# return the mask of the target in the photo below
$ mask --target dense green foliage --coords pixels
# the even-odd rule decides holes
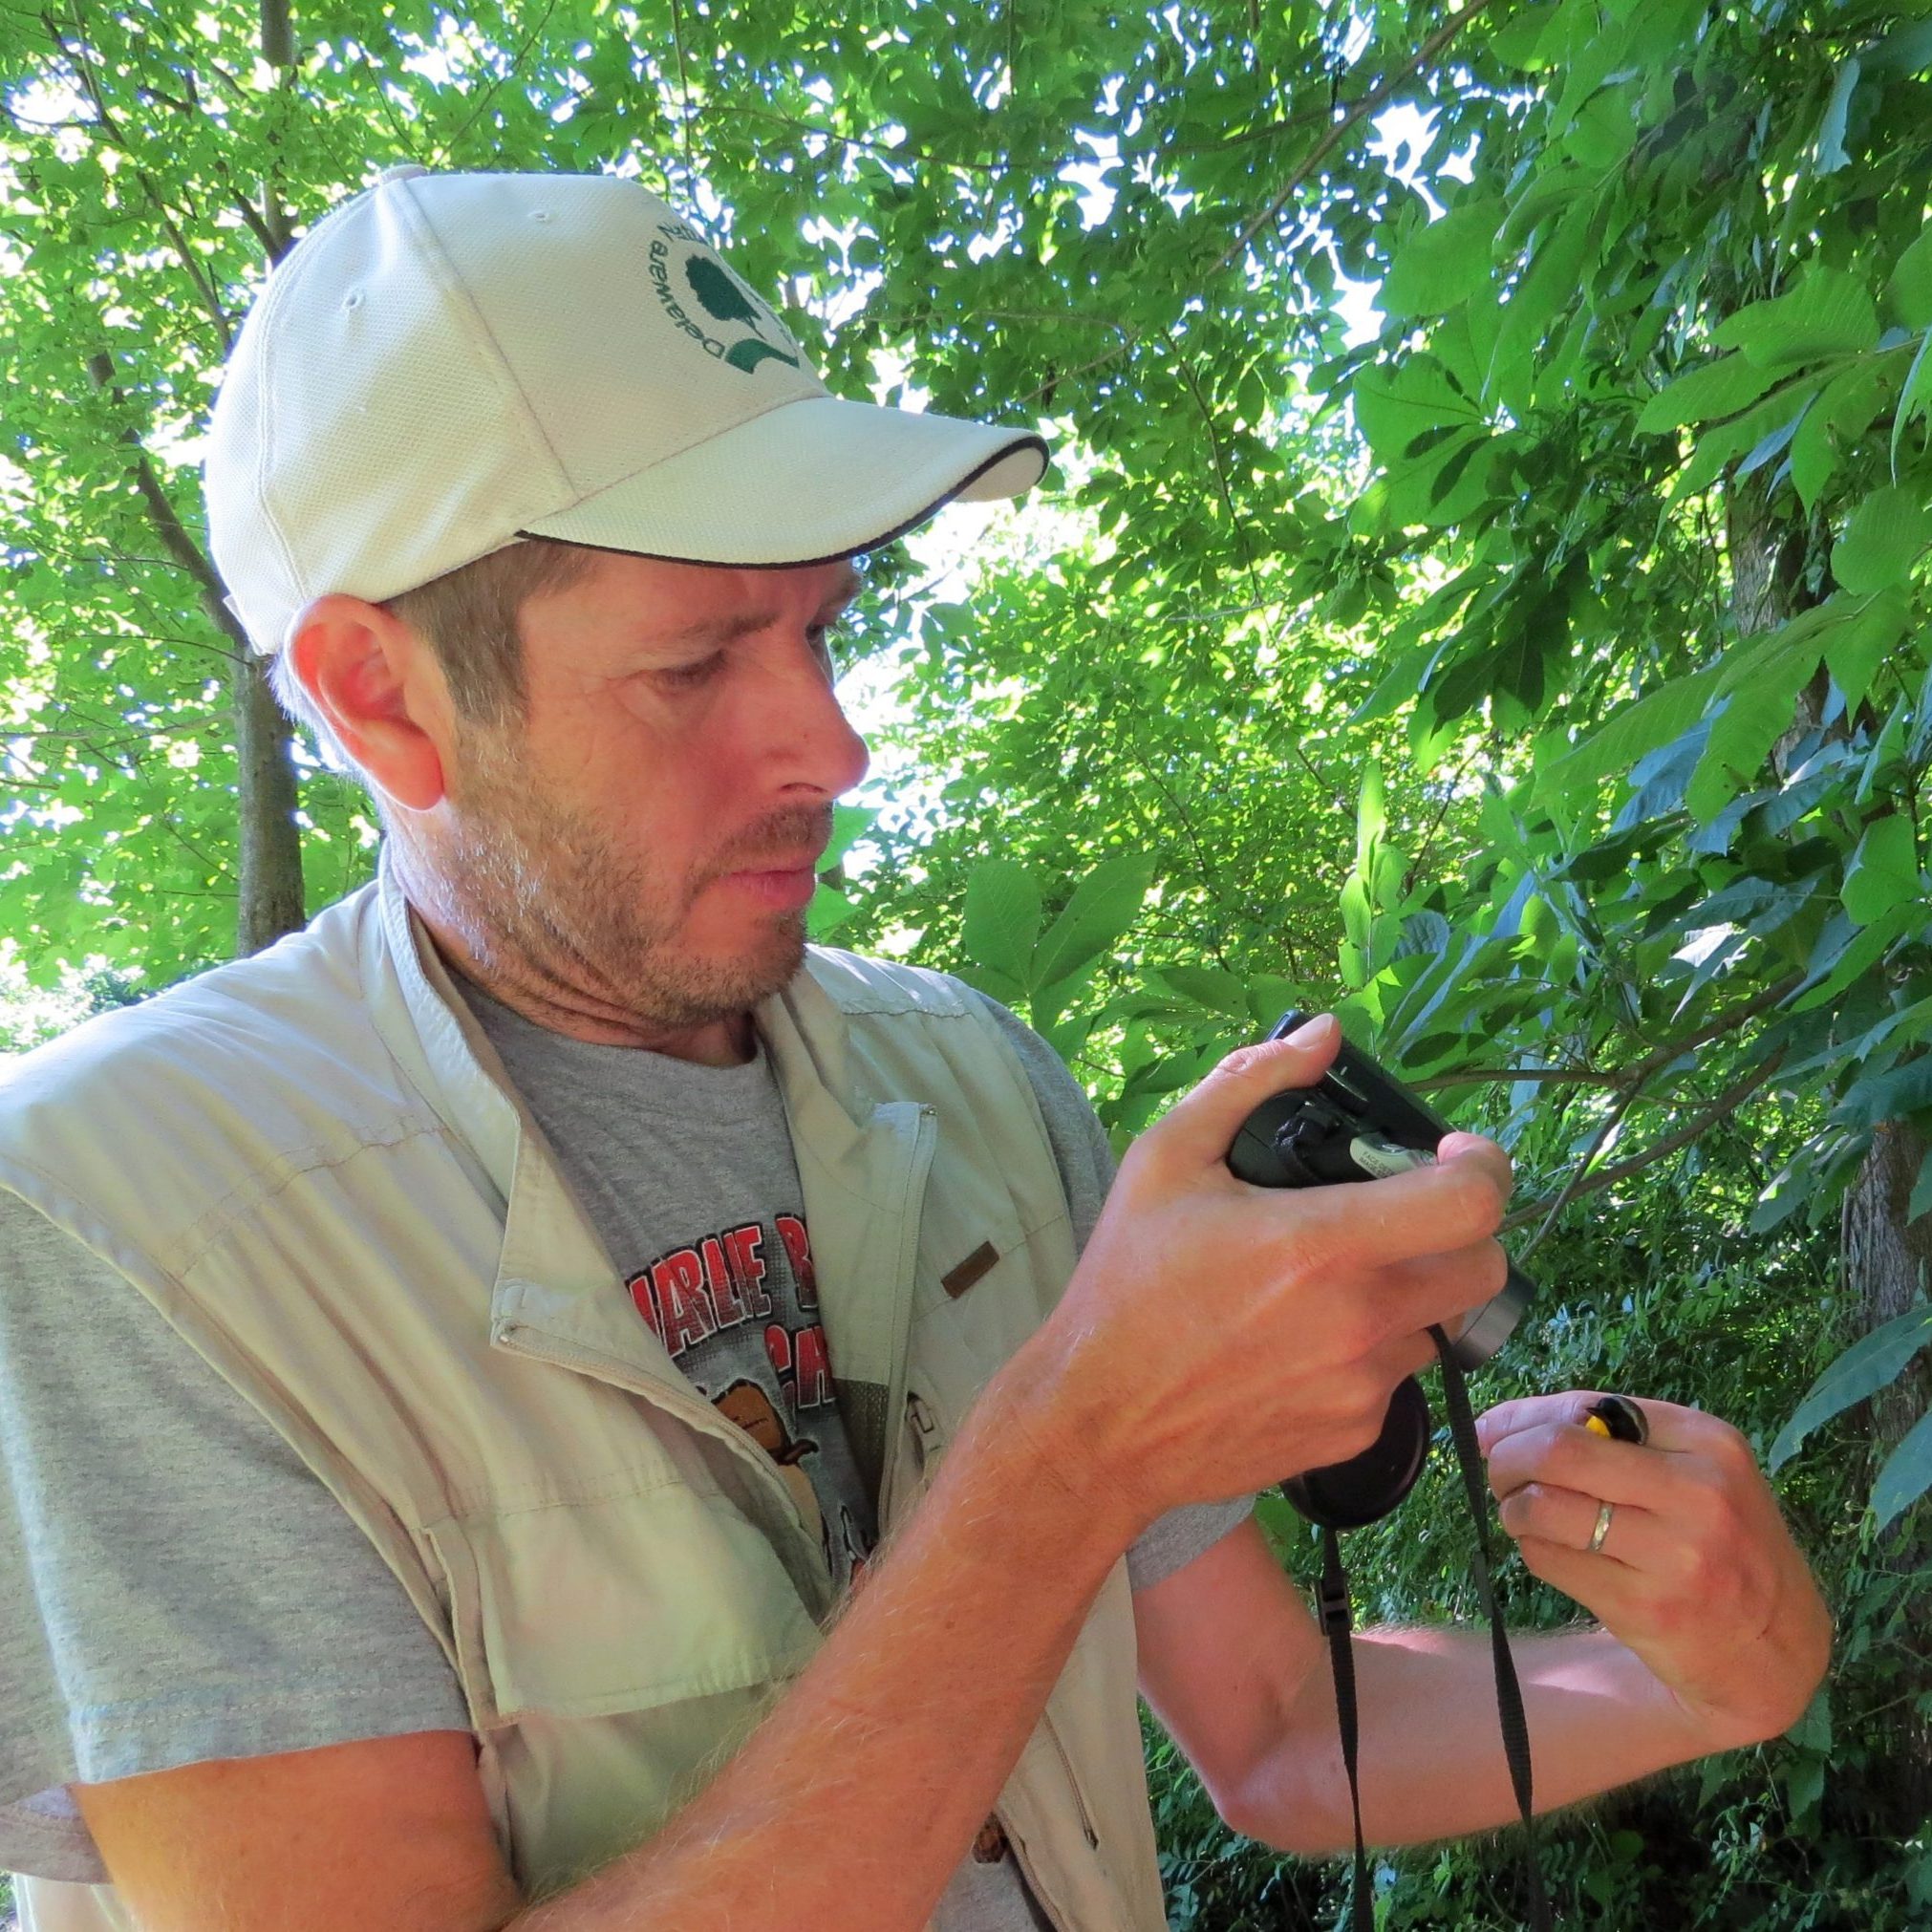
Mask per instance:
[[[1125,1139],[1219,1052],[1293,1004],[1324,1005],[1515,1154],[1542,1302],[1485,1392],[1588,1383],[1703,1404],[1737,1421],[1770,1457],[1841,1621],[1834,1685],[1796,1738],[1612,1801],[1556,1835],[1550,1869],[1578,1923],[1892,1927],[1932,1917],[1932,1842],[1913,1763],[1932,1709],[1925,1510],[1932,1422],[1909,1429],[1924,1305],[1884,1306],[1841,1261],[1837,1223],[1877,1135],[1914,1134],[1932,1102],[1932,996],[1918,799],[1932,741],[1924,553],[1932,539],[1932,24],[1878,0],[1576,0],[1347,10],[1283,0],[1138,11],[1089,3],[854,8],[556,5],[541,14],[325,6],[297,14],[290,59],[247,9],[155,1],[108,12],[10,13],[0,29],[0,256],[16,273],[0,307],[9,591],[0,617],[0,924],[34,982],[103,1000],[171,979],[231,948],[239,782],[220,680],[227,648],[197,574],[193,444],[225,346],[268,254],[377,165],[630,167],[698,211],[843,391],[1042,424],[1062,451],[1056,483],[995,526],[963,591],[926,586],[912,554],[883,553],[851,647],[899,707],[826,933],[965,971],[1049,1034]],[[1176,1926],[1260,1926],[1333,1911],[1336,1878],[1231,1840],[1157,1745],[1156,1783]],[[1357,1539],[1366,1613],[1426,1619],[1473,1607],[1445,1465],[1394,1523]],[[1513,1924],[1515,1860],[1508,1845],[1386,1866],[1386,1924]],[[310,905],[366,875],[372,832],[354,788],[306,757],[302,801]],[[1922,1256],[1932,1169],[1878,1217]],[[1507,1591],[1524,1621],[1561,1621],[1564,1607],[1514,1572]]]

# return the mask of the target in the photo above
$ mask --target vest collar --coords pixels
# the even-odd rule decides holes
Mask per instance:
[[[504,1237],[489,1312],[493,1341],[520,1335],[565,1347],[587,1370],[644,1378],[683,1412],[697,1393],[634,1310],[617,1272],[413,909],[385,849],[379,858],[373,917],[365,923],[360,974],[371,1017],[379,1034],[435,1110],[469,1148],[504,1203]],[[913,1259],[924,1187],[936,1138],[933,1109],[911,1100],[877,1101],[856,1087],[845,1016],[812,973],[809,954],[805,971],[754,1011],[786,1111],[817,1266],[822,1316],[837,1377],[879,1386],[892,1414],[903,1380]]]
[[[364,992],[376,1028],[433,1108],[473,1154],[504,1205],[504,1239],[489,1306],[492,1342],[532,1331],[628,1381],[638,1377],[674,1399],[695,1393],[631,1303],[618,1272],[577,1202],[532,1116],[518,1097],[495,1050],[459,991],[421,921],[410,906],[385,848],[378,864],[374,918],[366,926],[361,964]]]

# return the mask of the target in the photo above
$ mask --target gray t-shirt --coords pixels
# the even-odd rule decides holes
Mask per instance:
[[[65,1789],[193,1763],[468,1726],[462,1695],[440,1648],[375,1549],[285,1441],[118,1274],[11,1194],[0,1189],[0,1869],[97,1883],[107,1876]],[[715,1069],[549,1035],[478,996],[478,1012],[629,1282],[640,1314],[685,1342],[679,1363],[809,1484],[835,1563],[870,1546],[869,1505],[853,1478],[809,1310],[808,1242],[784,1124],[767,1066]],[[1112,1175],[1106,1139],[1078,1087],[1042,1041],[997,1008],[1035,1085],[1083,1243]],[[1038,1921],[1003,1851],[984,1835],[945,1900],[945,1932],[1028,1932]],[[1247,1503],[1178,1512],[1153,1526],[1128,1554],[1136,1588],[1181,1567],[1246,1516]],[[729,1360],[733,1338],[758,1351]]]

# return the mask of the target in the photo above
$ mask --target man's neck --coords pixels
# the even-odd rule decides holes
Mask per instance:
[[[423,921],[446,967],[497,1002],[540,1027],[586,1042],[654,1052],[696,1063],[723,1067],[744,1064],[754,1056],[756,1038],[752,1016],[747,1011],[688,1028],[666,1028],[589,1002],[577,1003],[569,989],[550,987],[534,976],[527,981],[514,974],[492,970],[462,951],[460,941],[425,916]]]
[[[574,987],[530,963],[504,958],[485,959],[465,938],[458,923],[412,889],[406,867],[399,870],[397,882],[447,969],[532,1023],[575,1040],[658,1053],[700,1064],[729,1066],[746,1063],[756,1051],[755,1026],[749,1010],[689,1026],[667,1025]]]

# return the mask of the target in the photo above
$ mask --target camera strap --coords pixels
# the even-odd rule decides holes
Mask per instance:
[[[1475,1532],[1474,1571],[1479,1600],[1489,1621],[1499,1722],[1510,1777],[1525,1833],[1529,1932],[1553,1932],[1551,1911],[1542,1878],[1533,1806],[1532,1770],[1526,1717],[1520,1689],[1492,1583],[1486,1487],[1466,1383],[1444,1330],[1433,1325],[1428,1331],[1437,1347],[1452,1442]],[[1350,1932],[1374,1932],[1372,1894],[1362,1824],[1359,1786],[1359,1724],[1349,1594],[1336,1530],[1321,1526],[1322,1567],[1318,1592],[1320,1621],[1329,1645],[1342,1759],[1349,1787],[1354,1836]]]

